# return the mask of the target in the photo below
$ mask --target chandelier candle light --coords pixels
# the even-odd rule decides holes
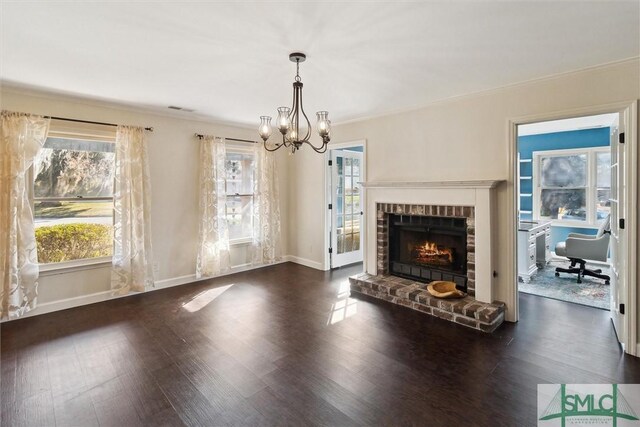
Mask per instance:
[[[315,151],[319,153],[326,152],[330,137],[331,123],[328,118],[328,111],[320,111],[316,113],[317,117],[317,131],[322,140],[322,146],[318,147],[314,146],[309,140],[312,130],[309,120],[304,111],[302,104],[302,91],[303,85],[299,73],[299,64],[305,61],[307,55],[297,52],[289,54],[289,60],[296,63],[296,76],[293,85],[293,104],[291,108],[285,107],[277,107],[278,115],[276,119],[276,124],[278,129],[282,135],[282,143],[277,143],[272,149],[267,145],[267,141],[271,135],[272,131],[271,122],[272,118],[269,116],[260,116],[261,121],[258,130],[260,136],[263,140],[266,151],[275,151],[282,147],[290,148],[292,154],[301,147],[303,143],[308,144]],[[300,124],[302,117],[306,122],[306,128],[300,129]]]

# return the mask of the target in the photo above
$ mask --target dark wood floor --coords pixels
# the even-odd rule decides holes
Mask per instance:
[[[605,311],[528,295],[521,295],[522,320],[517,324],[506,324],[493,334],[484,334],[404,308],[371,300],[347,299],[347,276],[358,272],[361,266],[325,273],[289,263],[250,272],[1,324],[1,376],[2,426],[28,426],[249,425],[316,425],[535,426],[537,383],[640,383],[640,360],[621,354]]]

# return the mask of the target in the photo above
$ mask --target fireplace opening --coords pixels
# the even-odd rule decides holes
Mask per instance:
[[[425,216],[389,215],[389,270],[391,274],[424,282],[439,280],[453,281],[459,289],[466,291],[467,285],[467,230],[465,218],[458,218]]]

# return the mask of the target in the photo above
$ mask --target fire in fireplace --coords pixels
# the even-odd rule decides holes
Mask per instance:
[[[423,265],[435,265],[450,268],[454,260],[452,248],[442,246],[433,242],[425,241],[424,243],[416,245],[411,249],[411,254],[416,263]]]
[[[467,277],[467,230],[465,218],[460,218],[424,216],[389,215],[389,270],[392,274],[425,282],[437,280],[446,280],[455,282],[459,289],[466,291]]]

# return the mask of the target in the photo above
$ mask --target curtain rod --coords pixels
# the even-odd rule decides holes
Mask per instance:
[[[83,123],[99,125],[111,126],[115,127],[118,126],[117,124],[101,122],[76,119],[67,118],[51,116],[46,116],[44,117],[56,120],[75,122],[79,123]],[[148,131],[153,132],[155,128],[151,127],[145,127],[144,129]]]
[[[258,144],[259,143],[258,141],[242,139],[235,138],[231,138],[225,137],[224,139],[226,140],[239,142],[252,143]],[[196,133],[195,135],[198,139],[202,139],[206,136],[205,135]]]

